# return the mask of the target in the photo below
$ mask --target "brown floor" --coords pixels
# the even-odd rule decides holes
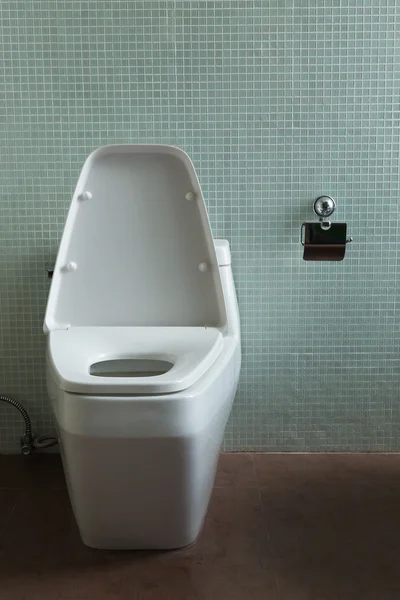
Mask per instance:
[[[82,545],[71,512],[58,456],[0,457],[0,600],[336,600],[400,600],[400,455],[308,455],[226,454],[221,456],[219,471],[205,527],[197,543],[190,548],[171,552],[117,552],[92,550]]]

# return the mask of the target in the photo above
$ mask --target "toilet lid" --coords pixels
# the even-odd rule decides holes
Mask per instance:
[[[172,146],[154,145],[113,145],[97,149],[86,160],[76,187],[61,242],[53,276],[44,325],[45,331],[80,326],[202,326],[221,327],[227,322],[220,277],[211,230],[201,189],[191,159],[181,150]]]

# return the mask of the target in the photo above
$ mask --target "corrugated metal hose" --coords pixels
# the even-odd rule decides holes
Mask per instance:
[[[36,435],[32,430],[30,418],[25,408],[16,400],[6,395],[0,395],[0,401],[14,406],[21,414],[25,422],[25,432],[21,438],[20,442],[21,446],[21,453],[24,455],[28,455],[38,449],[47,448],[55,445],[59,442],[55,437],[43,435],[41,436]]]

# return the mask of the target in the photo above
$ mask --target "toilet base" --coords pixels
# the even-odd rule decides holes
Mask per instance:
[[[203,525],[214,481],[222,436],[230,408],[230,403],[215,417],[213,426],[190,437],[129,439],[123,438],[87,438],[60,430],[62,457],[72,506],[83,542],[88,546],[99,549],[172,549],[190,545],[197,539]]]

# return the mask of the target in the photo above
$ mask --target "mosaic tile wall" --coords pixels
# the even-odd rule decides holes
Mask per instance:
[[[40,434],[52,428],[44,381],[45,340],[41,330],[48,286],[43,263],[54,259],[73,188],[86,155],[97,146],[112,143],[164,143],[182,146],[194,160],[209,208],[214,234],[231,240],[243,330],[243,366],[240,387],[226,435],[225,449],[262,451],[400,450],[400,330],[398,218],[399,191],[400,4],[394,0],[278,0],[167,1],[101,0],[2,0],[0,5],[1,67],[0,79],[1,161],[0,312],[1,392],[11,394],[26,405]],[[299,224],[312,217],[312,199],[323,193],[337,198],[337,219],[347,221],[354,240],[343,263],[307,263],[302,260]],[[17,451],[22,422],[17,411],[0,404],[0,451]]]

